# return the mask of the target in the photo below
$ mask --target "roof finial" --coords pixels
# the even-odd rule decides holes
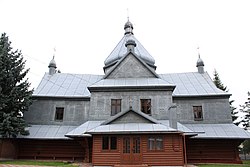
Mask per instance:
[[[127,18],[129,22],[129,9],[127,7]]]
[[[56,47],[54,47],[53,51],[54,49],[53,56],[53,60],[55,57],[56,51]]]
[[[200,56],[199,45],[197,48],[198,54],[198,58],[200,58]]]

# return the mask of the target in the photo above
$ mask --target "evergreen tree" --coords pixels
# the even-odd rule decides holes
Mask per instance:
[[[30,69],[25,69],[25,62],[22,55],[21,51],[17,50],[13,51],[12,47],[7,35],[3,33],[0,38],[0,136],[5,138],[16,137],[20,134],[24,135],[28,135],[29,133],[26,129],[25,131],[26,124],[23,118],[23,112],[27,111],[32,102],[31,96],[34,90],[29,90],[30,83],[28,81],[25,77],[29,70]]]
[[[239,125],[245,129],[249,129],[247,128],[250,127],[250,92],[248,92],[248,97],[246,102],[242,105],[240,105],[239,112],[240,114],[241,112],[241,116],[242,118],[238,120],[235,120],[235,124],[238,125]]]
[[[226,85],[225,87],[224,85],[221,81],[218,73],[215,69],[214,71],[214,76],[213,81],[217,88],[223,91],[228,92]],[[232,119],[232,121],[236,120],[238,116],[237,115],[238,112],[234,110],[237,108],[234,107],[232,103],[235,101],[233,100],[231,100],[229,101],[231,113]]]
[[[214,76],[213,81],[217,88],[221,89],[222,91],[226,91],[227,93],[227,87],[223,85],[223,84],[220,79],[218,72],[215,70],[214,71]]]

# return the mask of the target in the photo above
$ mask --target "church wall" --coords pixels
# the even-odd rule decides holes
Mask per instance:
[[[52,100],[46,100],[36,99],[30,107],[29,111],[24,113],[24,117],[27,122],[27,123],[36,124],[40,124],[61,125],[79,125],[83,123],[88,120],[89,107],[90,103],[89,101],[84,101],[64,100],[56,100],[50,99]],[[63,121],[56,121],[55,118],[56,107],[62,107],[64,108],[64,112]]]
[[[151,116],[157,119],[167,119],[168,114],[167,116],[168,108],[171,106],[172,102],[172,98],[171,91],[137,91],[129,92],[131,91],[127,92],[92,92],[91,95],[90,111],[89,115],[89,119],[92,120],[102,120],[110,118],[111,112],[111,99],[122,99],[121,104],[121,111],[125,111],[130,109],[131,105],[133,110],[140,111],[140,99],[151,99]]]
[[[177,120],[181,122],[182,123],[232,123],[232,121],[230,107],[228,98],[203,99],[201,98],[199,99],[191,99],[189,100],[188,98],[180,100],[174,98],[173,102],[177,104]],[[194,121],[193,106],[202,106],[203,117],[203,121]]]

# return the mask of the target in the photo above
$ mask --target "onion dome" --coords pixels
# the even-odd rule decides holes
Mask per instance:
[[[200,55],[199,53],[199,57],[197,61],[196,66],[198,70],[199,73],[203,74],[204,72],[204,63],[202,59],[201,60]]]
[[[203,61],[200,57],[200,54],[196,64],[196,67],[203,66],[204,66],[204,62]]]
[[[125,32],[125,36],[127,34],[133,34],[133,25],[129,20],[125,23],[124,28]]]
[[[54,55],[53,58],[50,62],[48,67],[50,68],[51,67],[57,68],[56,65],[56,63],[54,59]]]
[[[56,67],[57,69],[56,64],[56,63],[54,59],[54,55],[53,58],[50,62],[48,68],[49,66],[49,74],[52,75],[56,73]]]

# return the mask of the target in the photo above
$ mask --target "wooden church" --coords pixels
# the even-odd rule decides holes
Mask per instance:
[[[237,146],[243,141],[250,138],[250,134],[232,123],[229,102],[230,93],[221,91],[217,88],[208,74],[204,69],[204,63],[200,57],[197,62],[195,72],[157,74],[155,60],[136,38],[133,33],[133,24],[128,20],[124,26],[125,34],[104,62],[104,75],[57,73],[57,67],[54,57],[49,64],[49,72],[45,74],[40,83],[33,94],[33,102],[29,112],[25,113],[24,118],[30,126],[28,128],[30,132],[30,136],[20,136],[16,139],[1,140],[0,149],[0,158],[39,159],[82,161],[90,163],[94,166],[138,165],[151,166],[183,166],[188,163],[218,162],[223,163],[241,163]]]

